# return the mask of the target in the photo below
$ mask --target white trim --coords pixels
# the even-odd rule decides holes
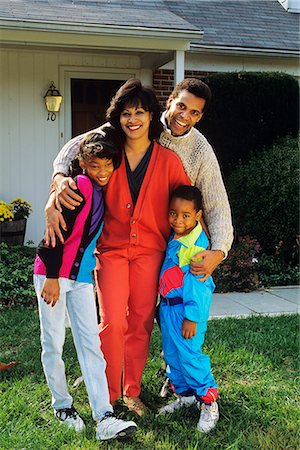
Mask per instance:
[[[120,36],[110,33],[83,33],[75,31],[71,32],[47,30],[28,30],[20,28],[0,28],[0,41],[2,45],[19,45],[28,47],[31,46],[72,49],[81,49],[83,52],[86,49],[118,50],[125,51],[141,51],[159,52],[179,50],[190,50],[190,39],[185,38],[177,39],[172,36],[163,38],[161,33],[149,36],[143,33],[142,29],[137,35],[129,35],[125,33]]]
[[[278,0],[278,1],[287,12],[292,13],[300,13],[300,5],[299,0]]]
[[[103,80],[125,80],[129,78],[140,78],[140,71],[138,70],[131,71],[120,69],[101,68],[97,67],[69,66],[60,66],[59,71],[59,79],[60,91],[63,96],[62,106],[60,111],[59,132],[60,147],[64,145],[67,141],[71,139],[72,120],[71,113],[71,78]]]
[[[194,27],[190,23],[183,21],[192,29],[168,28],[163,28],[136,26],[104,25],[100,25],[96,23],[87,23],[83,24],[79,22],[74,22],[35,20],[0,17],[0,28],[17,29],[15,28],[26,30],[47,31],[82,34],[107,34],[117,36],[131,36],[140,38],[144,35],[148,37],[160,37],[160,39],[168,38],[177,39],[198,39],[203,36],[203,32]]]
[[[258,48],[242,47],[218,46],[212,46],[201,44],[191,43],[190,50],[191,54],[192,52],[203,53],[229,55],[235,54],[240,55],[269,56],[292,57],[294,56],[298,58],[300,54],[300,52],[296,50],[274,49],[268,49],[264,48],[262,49]]]
[[[179,50],[175,51],[175,59],[174,78],[174,85],[178,84],[178,83],[184,79],[185,71],[185,52],[183,51],[177,51]]]

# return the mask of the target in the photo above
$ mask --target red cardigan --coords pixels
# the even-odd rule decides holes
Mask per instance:
[[[128,184],[124,156],[119,169],[114,172],[109,182],[105,197],[106,207],[104,227],[96,247],[99,252],[120,248],[127,248],[132,245],[136,245],[157,250],[164,251],[171,231],[168,221],[169,194],[178,186],[184,184],[191,184],[184,170],[180,159],[175,153],[155,143],[149,164],[139,194],[134,210]]]

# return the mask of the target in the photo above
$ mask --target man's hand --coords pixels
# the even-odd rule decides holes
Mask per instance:
[[[66,224],[62,215],[55,207],[55,192],[53,191],[50,196],[44,210],[46,226],[44,237],[45,243],[48,247],[51,243],[51,247],[55,247],[56,243],[56,235],[63,244],[64,240],[61,230],[61,228],[65,230],[67,229]]]
[[[202,276],[199,281],[203,282],[207,280],[207,279],[214,271],[222,261],[224,258],[223,252],[219,250],[206,250],[197,254],[191,259],[190,266],[190,272],[195,275]],[[199,262],[197,262],[197,259],[203,259]]]
[[[47,304],[51,304],[53,308],[57,302],[59,298],[60,292],[59,280],[58,279],[54,279],[46,278],[44,282],[41,294],[41,296]]]
[[[76,206],[79,206],[83,199],[82,197],[74,192],[77,188],[76,182],[70,177],[66,177],[61,174],[57,174],[54,178],[52,186],[55,190],[56,194],[56,202],[55,204],[58,211],[62,212],[61,205],[62,205],[69,209],[74,210]]]
[[[188,319],[184,319],[182,326],[182,335],[185,339],[189,339],[196,335],[196,333],[197,323],[189,320]]]

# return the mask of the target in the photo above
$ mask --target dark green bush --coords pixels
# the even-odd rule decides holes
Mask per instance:
[[[276,256],[272,256],[263,254],[258,258],[258,262],[256,268],[261,284],[265,287],[278,286],[291,285],[295,285],[300,284],[300,276],[299,267],[284,263],[284,261]]]
[[[279,140],[271,147],[255,155],[246,162],[238,166],[227,179],[227,187],[232,208],[234,228],[237,236],[251,235],[255,237],[262,247],[263,253],[274,255],[289,263],[298,264],[299,236],[299,159],[298,138],[287,137]]]
[[[252,290],[274,286],[295,285],[299,284],[300,279],[299,266],[293,266],[284,262],[278,255],[271,256],[261,253],[261,247],[258,241],[248,236],[243,236],[235,241],[229,254],[225,261],[217,268],[213,275],[214,280],[216,284],[216,292],[250,291]]]
[[[256,266],[257,264],[257,257],[260,251],[260,246],[257,240],[253,239],[248,236],[244,236],[239,238],[234,244],[228,256],[225,260],[216,270],[213,275],[216,286],[216,292],[245,291],[255,290],[261,287],[261,283],[258,275]]]
[[[11,306],[19,305],[28,306],[35,304],[35,292],[33,286],[33,266],[35,257],[36,249],[31,247],[21,246],[10,246],[4,243],[0,243],[0,305]]]
[[[197,126],[213,145],[225,175],[229,174],[239,161],[245,161],[252,152],[260,151],[263,147],[272,145],[276,139],[288,135],[297,136],[299,127],[299,86],[297,80],[289,75],[275,72],[243,72],[239,73],[214,74],[202,79],[210,86],[213,95],[211,105],[207,113]]]

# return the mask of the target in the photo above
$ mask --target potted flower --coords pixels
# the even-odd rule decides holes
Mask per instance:
[[[32,211],[32,205],[26,201],[21,198],[16,198],[9,203],[0,200],[0,242],[4,242],[15,245],[24,245],[24,240],[26,228],[26,223],[27,219]]]

